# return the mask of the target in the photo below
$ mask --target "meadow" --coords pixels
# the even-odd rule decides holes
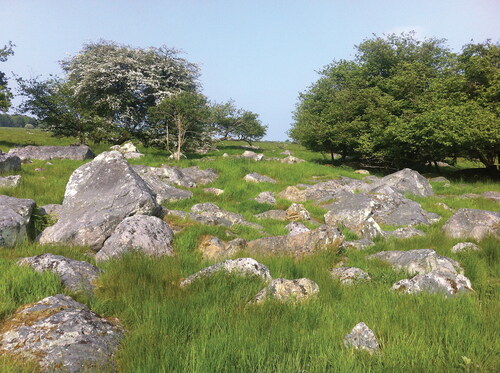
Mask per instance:
[[[221,156],[242,154],[244,143],[226,142],[218,145],[218,150],[176,162],[169,160],[164,151],[137,146],[145,156],[129,163],[157,166],[165,163],[185,167],[213,168],[220,176],[213,183],[195,188],[191,199],[165,204],[166,208],[187,211],[196,203],[211,202],[226,210],[242,214],[246,220],[264,225],[264,233],[242,225],[231,228],[204,225],[167,215],[166,222],[181,230],[174,238],[174,257],[153,258],[132,254],[97,265],[103,269],[94,297],[68,293],[52,273],[38,273],[14,264],[18,258],[49,252],[95,264],[91,250],[85,247],[45,246],[30,242],[13,248],[0,248],[0,324],[20,306],[59,293],[66,293],[102,316],[119,318],[127,331],[116,357],[116,365],[119,372],[264,372],[322,373],[328,372],[500,372],[500,319],[498,315],[500,307],[500,246],[498,240],[487,238],[477,243],[482,251],[452,254],[451,246],[464,240],[446,238],[440,228],[453,213],[438,205],[441,201],[455,210],[462,207],[500,211],[500,204],[483,198],[460,198],[461,194],[500,190],[500,184],[496,182],[452,180],[450,187],[440,183],[432,183],[436,196],[421,198],[412,197],[425,209],[443,216],[440,221],[430,226],[417,226],[426,236],[407,239],[377,239],[375,245],[363,251],[327,251],[299,259],[283,256],[252,256],[258,261],[266,265],[274,278],[308,278],[319,284],[320,292],[316,298],[300,304],[269,301],[260,306],[247,304],[264,285],[260,280],[226,275],[219,275],[184,288],[178,286],[179,280],[213,263],[203,259],[195,249],[201,236],[209,234],[227,240],[236,236],[249,240],[267,235],[285,235],[287,222],[255,219],[254,215],[273,208],[252,200],[261,191],[279,192],[290,185],[334,178],[342,176],[361,178],[351,167],[337,163],[331,166],[321,154],[308,151],[295,144],[265,142],[255,143],[266,156],[278,158],[285,149],[308,162],[286,166],[278,162],[261,162]],[[366,258],[370,254],[385,250],[431,249],[460,262],[476,293],[448,298],[438,294],[404,295],[389,290],[393,283],[410,275]],[[83,161],[53,160],[49,166],[44,160],[23,164],[21,186],[1,189],[0,194],[34,199],[39,206],[51,203],[61,203],[69,176]],[[71,138],[58,139],[38,130],[0,128],[0,149],[5,152],[17,145],[66,145],[76,142]],[[373,330],[381,345],[381,353],[372,355],[344,347],[343,338],[361,320]],[[347,287],[330,278],[329,270],[341,261],[369,272],[373,281]],[[0,356],[0,372],[31,372],[36,368],[28,362]],[[251,172],[263,174],[278,180],[277,184],[244,182],[243,176]],[[304,206],[320,222],[326,210],[307,201]],[[225,192],[218,196],[202,192],[205,187],[222,188]],[[35,216],[35,229],[39,231],[51,222]],[[90,144],[96,154],[109,149],[107,144]],[[276,208],[285,209],[292,203],[279,198]],[[347,239],[355,239],[356,235],[344,230]]]

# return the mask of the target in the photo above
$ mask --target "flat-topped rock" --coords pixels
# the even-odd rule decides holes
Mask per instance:
[[[452,238],[471,238],[476,240],[480,240],[490,235],[500,239],[500,212],[463,208],[456,211],[443,226],[442,229],[445,235]]]
[[[18,261],[19,265],[29,266],[38,272],[49,271],[56,274],[60,277],[62,285],[64,286],[73,292],[79,292],[92,293],[94,288],[94,283],[101,272],[98,268],[87,262],[70,259],[63,256],[46,253],[36,256],[23,258]]]
[[[290,280],[282,278],[278,278],[273,280],[263,289],[256,295],[252,303],[261,303],[269,299],[273,299],[282,302],[302,302],[318,294],[319,292],[319,285],[310,279],[304,278]]]
[[[392,290],[412,294],[424,292],[429,293],[441,293],[447,296],[452,296],[461,293],[467,293],[474,292],[470,280],[466,277],[460,274],[452,273],[448,271],[433,270],[432,272],[419,274],[410,279],[404,279],[397,282],[392,286]]]
[[[76,146],[72,145],[68,146],[35,146],[29,145],[23,147],[10,149],[7,154],[18,156],[22,160],[32,159],[39,160],[65,159],[82,160],[94,158],[94,154],[88,146],[84,145],[80,145]]]
[[[10,247],[23,242],[28,239],[28,232],[31,221],[32,212],[35,207],[35,201],[28,199],[20,199],[3,195],[0,195],[0,247]]]
[[[124,334],[123,329],[119,326],[117,321],[110,321],[99,316],[93,312],[86,306],[65,295],[59,294],[39,300],[39,302],[21,307],[5,322],[0,330],[0,352],[23,360],[28,359],[37,363],[42,371],[47,372],[62,371],[66,372],[101,371],[113,370],[112,358]]]
[[[245,177],[243,179],[248,182],[258,183],[265,182],[272,183],[276,183],[276,180],[273,179],[265,175],[262,175],[255,172],[252,172],[252,173],[245,175]]]

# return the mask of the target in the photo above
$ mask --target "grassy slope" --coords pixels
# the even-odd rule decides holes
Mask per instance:
[[[444,219],[430,227],[420,227],[428,234],[413,239],[380,241],[366,252],[323,253],[297,261],[286,257],[254,257],[269,267],[273,277],[297,278],[307,277],[317,282],[321,290],[318,298],[301,305],[286,305],[269,302],[262,306],[248,306],[247,302],[264,286],[259,280],[221,276],[196,283],[188,289],[179,289],[178,281],[208,264],[194,250],[201,234],[213,234],[225,239],[232,233],[250,239],[263,235],[253,229],[241,227],[233,229],[205,226],[178,220],[171,222],[186,227],[174,240],[176,257],[155,259],[132,255],[100,265],[104,270],[95,299],[88,299],[75,295],[76,299],[87,304],[101,315],[121,318],[128,332],[116,359],[122,372],[365,372],[498,371],[499,289],[499,241],[488,239],[479,243],[483,250],[478,253],[451,254],[450,249],[458,240],[442,237],[441,226],[452,214],[435,204],[441,201],[454,208],[467,207],[500,211],[500,205],[482,198],[460,199],[458,194],[493,190],[500,191],[500,185],[492,183],[456,183],[447,188],[438,183],[433,185],[437,193],[449,196],[417,199],[427,210],[439,213]],[[167,208],[188,210],[195,203],[211,201],[225,209],[243,214],[247,220],[263,224],[267,235],[283,234],[285,222],[259,221],[252,216],[271,207],[250,200],[262,191],[282,191],[286,186],[307,182],[314,176],[333,178],[341,176],[359,177],[349,167],[331,167],[312,162],[294,165],[219,158],[224,153],[241,154],[240,144],[227,144],[212,154],[179,162],[182,167],[194,165],[213,168],[221,175],[211,186],[225,189],[224,195],[215,196],[202,192],[204,186],[194,189],[193,199],[167,204]],[[404,250],[429,247],[460,262],[476,290],[476,294],[448,299],[435,295],[406,296],[389,291],[394,282],[408,276],[380,263],[367,260],[365,255],[383,250]],[[48,248],[31,243],[11,249],[0,249],[0,320],[9,316],[17,307],[66,290],[62,289],[56,277],[49,273],[38,274],[15,266],[16,258],[48,252]],[[23,165],[21,186],[15,189],[0,189],[0,194],[35,199],[39,205],[61,202],[69,175],[83,162],[54,160],[52,166],[39,161]],[[358,321],[363,321],[374,330],[382,345],[382,354],[373,356],[343,348],[343,338]],[[0,129],[0,148],[4,151],[18,144],[70,144],[74,139],[57,140],[37,131],[31,136],[24,129]],[[372,276],[373,282],[344,288],[328,277],[328,270],[341,260],[365,270]],[[310,161],[321,160],[321,155],[308,152],[292,144],[261,143],[265,156],[276,156],[286,148],[299,157]],[[50,252],[81,260],[92,261],[87,248],[50,247]],[[156,166],[166,162],[165,153],[156,150],[141,149],[147,157],[132,162]],[[243,175],[254,171],[275,178],[278,184],[249,184],[242,180]],[[0,356],[0,373],[32,369]],[[318,220],[322,218],[323,209],[306,202],[306,206]],[[286,208],[291,204],[288,200],[278,200],[278,208]],[[106,146],[93,147],[96,152],[105,150]],[[46,169],[42,172],[34,171],[38,166]]]

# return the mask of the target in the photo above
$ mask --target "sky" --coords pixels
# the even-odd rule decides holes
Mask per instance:
[[[136,47],[165,46],[182,50],[184,58],[200,66],[202,91],[213,102],[225,102],[232,98],[238,107],[258,113],[262,123],[268,126],[266,140],[285,140],[293,119],[293,112],[299,95],[318,79],[317,71],[334,60],[355,58],[355,45],[375,35],[415,31],[418,39],[433,37],[447,39],[449,48],[458,52],[465,43],[500,39],[500,0],[288,0],[101,0],[0,0],[0,47],[13,41],[15,55],[0,65],[0,69],[10,77],[15,74],[24,78],[40,76],[45,79],[51,74],[63,76],[58,61],[77,54],[85,43],[108,40]],[[20,104],[20,98],[15,98],[13,106]],[[15,88],[15,82],[11,79],[8,86]]]

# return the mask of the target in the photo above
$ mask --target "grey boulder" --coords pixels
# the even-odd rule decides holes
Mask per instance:
[[[371,279],[367,272],[355,267],[337,267],[339,268],[334,268],[330,270],[330,274],[332,278],[339,280],[342,284],[346,285],[350,285],[358,282],[367,281]]]
[[[353,328],[351,332],[344,337],[344,345],[347,347],[352,347],[359,350],[364,350],[372,354],[379,351],[380,347],[375,335],[373,331],[364,323],[360,322]]]
[[[265,175],[262,175],[255,172],[252,172],[252,173],[245,175],[245,177],[243,179],[248,182],[258,183],[265,182],[272,183],[276,183],[276,180],[273,179]]]
[[[273,192],[261,192],[254,200],[260,203],[264,203],[274,205],[276,204],[276,199]]]
[[[159,177],[157,172],[152,171],[153,167],[139,166],[131,166],[137,173],[146,183],[151,190],[156,194],[156,198],[158,205],[166,201],[171,202],[179,200],[191,198],[193,193],[190,191],[177,188],[170,185]]]
[[[430,293],[441,293],[447,296],[452,296],[458,293],[466,293],[473,292],[472,286],[470,280],[461,274],[451,273],[447,271],[434,270],[428,273],[421,273],[410,279],[404,279],[397,282],[392,286],[392,290],[398,291],[410,294],[414,294],[423,292]]]
[[[0,173],[11,171],[17,171],[21,170],[21,159],[17,155],[0,153]]]
[[[464,252],[473,251],[479,251],[481,250],[479,246],[474,243],[470,242],[461,242],[456,244],[451,248],[451,252],[454,253]]]
[[[224,210],[212,203],[207,202],[199,204],[193,205],[191,209],[192,212],[189,215],[190,219],[209,225],[220,225],[230,227],[236,224],[244,225],[258,229],[263,228],[257,224],[247,222],[242,215]]]
[[[372,184],[374,188],[380,185],[389,186],[398,192],[403,194],[406,193],[418,196],[426,197],[431,196],[434,194],[432,187],[427,179],[417,172],[408,168],[402,170],[386,176],[380,179],[376,182]]]
[[[23,147],[10,149],[8,153],[9,154],[18,156],[21,160],[33,159],[40,160],[65,159],[82,160],[94,158],[94,154],[88,146],[84,145],[74,146],[75,145],[65,146],[33,146],[29,145]]]
[[[28,235],[29,227],[33,210],[35,207],[35,201],[28,199],[20,199],[3,195],[0,195],[0,246],[11,247],[28,239]]]
[[[19,175],[11,175],[13,176],[0,177],[0,188],[9,188],[16,187],[19,185],[21,178],[21,176]]]
[[[290,236],[294,236],[298,234],[305,233],[310,231],[310,229],[308,228],[303,224],[299,222],[292,222],[285,226],[285,228],[289,231],[288,235]]]
[[[304,301],[318,294],[319,292],[319,288],[318,284],[311,280],[306,278],[303,278],[291,280],[280,278],[273,280],[263,289],[256,295],[252,303],[261,303],[269,299],[273,299],[282,302],[287,302],[291,301],[300,302]]]
[[[480,240],[490,235],[500,239],[500,212],[462,208],[453,214],[447,222],[443,225],[442,230],[446,236],[454,238],[472,238],[476,240]]]

